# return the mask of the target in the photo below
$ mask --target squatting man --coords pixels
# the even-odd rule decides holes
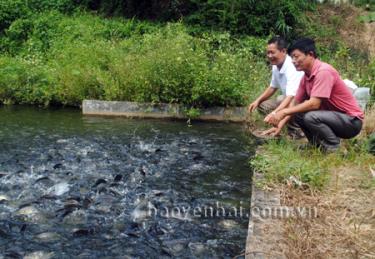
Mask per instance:
[[[291,118],[303,131],[309,142],[308,147],[316,147],[321,149],[326,152],[334,152],[338,150],[340,145],[340,138],[347,139],[354,137],[361,131],[364,114],[351,92],[342,79],[337,71],[330,65],[321,61],[317,57],[315,42],[311,39],[307,38],[303,38],[296,41],[289,49],[293,63],[297,70],[305,73],[301,81],[294,99],[289,106],[277,110],[264,120],[278,129]]]
[[[266,116],[264,121],[269,121],[270,117],[273,114],[289,106],[291,102],[296,94],[299,85],[304,73],[297,71],[294,65],[293,65],[291,57],[287,53],[287,42],[281,37],[276,36],[268,41],[267,50],[267,57],[272,67],[272,76],[270,86],[253,102],[248,107],[249,112],[253,112],[257,107],[259,112]],[[290,120],[288,124],[288,134],[293,138],[298,138],[303,136],[301,131],[293,120]],[[286,119],[278,125],[281,127],[274,127],[261,133],[263,135],[270,135],[274,136],[279,135],[282,128],[287,121]],[[275,99],[270,99],[280,88],[281,94]]]

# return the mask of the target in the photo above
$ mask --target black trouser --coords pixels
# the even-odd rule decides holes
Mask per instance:
[[[335,111],[318,110],[316,111],[311,111],[304,113],[299,113],[294,116],[295,121],[301,128],[305,134],[308,139],[310,143],[316,146],[320,146],[325,149],[337,149],[340,144],[340,138],[348,139],[353,137],[357,135],[361,130],[362,126],[362,122],[360,119]]]

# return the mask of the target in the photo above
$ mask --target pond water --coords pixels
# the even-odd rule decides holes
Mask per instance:
[[[250,196],[249,141],[239,125],[216,123],[195,123],[189,128],[185,122],[150,120],[134,120],[122,118],[82,116],[80,110],[68,109],[44,109],[16,106],[0,108],[1,127],[0,132],[0,258],[164,258],[177,257],[181,258],[210,257],[231,258],[244,252],[247,230]]]

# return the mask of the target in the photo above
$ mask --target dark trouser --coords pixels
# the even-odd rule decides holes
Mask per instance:
[[[362,121],[359,119],[339,112],[333,111],[318,110],[316,111],[311,111],[304,113],[299,113],[293,116],[296,122],[301,128],[305,134],[309,141],[309,143],[318,147],[321,147],[327,150],[337,149],[340,144],[340,138],[348,139],[353,137],[357,135],[361,130],[362,126]]]
[[[279,96],[276,100],[274,99],[267,100],[263,102],[259,105],[258,110],[261,114],[266,115],[267,115],[277,108],[281,103],[285,97],[281,96]],[[294,134],[298,135],[300,134],[297,132],[301,132],[299,125],[295,122],[293,118],[291,118],[288,122],[287,126],[288,132],[288,133],[292,135]]]

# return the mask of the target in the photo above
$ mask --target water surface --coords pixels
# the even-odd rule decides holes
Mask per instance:
[[[183,258],[204,257],[231,258],[243,252],[246,240],[250,194],[250,170],[247,165],[250,153],[247,146],[248,141],[239,125],[219,123],[195,123],[189,128],[185,122],[150,120],[134,120],[122,118],[82,116],[80,111],[72,109],[47,110],[18,106],[0,108],[1,127],[0,132],[0,252],[3,256],[15,258],[34,255],[41,255],[52,258],[160,258],[179,257]]]

